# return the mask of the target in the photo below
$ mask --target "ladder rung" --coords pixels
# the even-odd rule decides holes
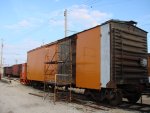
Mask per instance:
[[[64,63],[64,61],[52,61],[48,62],[45,62],[45,64],[53,64]]]

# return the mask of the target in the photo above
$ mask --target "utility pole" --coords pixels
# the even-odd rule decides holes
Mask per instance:
[[[67,9],[65,9],[64,14],[65,20],[65,24],[64,22],[65,26],[65,37],[67,37]]]
[[[3,76],[3,39],[1,39],[1,55],[0,59],[1,57],[1,63],[0,61],[1,65],[0,72],[1,76]]]
[[[15,59],[15,63],[18,64],[18,59]]]

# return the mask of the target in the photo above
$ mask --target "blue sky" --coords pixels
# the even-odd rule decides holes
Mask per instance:
[[[44,44],[49,43],[56,40],[64,37],[64,10],[67,9],[68,11],[68,30],[67,34],[70,35],[97,25],[110,19],[129,20],[133,20],[139,23],[136,25],[150,33],[150,0],[0,0],[0,39],[3,39],[4,45],[4,52],[3,61],[5,65],[11,65],[16,63],[22,63],[26,61],[27,57],[27,51],[28,51]],[[148,34],[148,50],[150,50],[150,34]]]

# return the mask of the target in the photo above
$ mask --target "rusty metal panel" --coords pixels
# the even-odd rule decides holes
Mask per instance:
[[[57,46],[58,44],[58,61],[59,61],[63,62],[61,63],[56,64],[58,65],[57,72],[58,75],[69,75],[68,78],[69,79],[73,79],[68,81],[72,81],[73,84],[75,84],[75,80],[76,72],[75,74],[76,67],[75,65],[76,61],[75,63],[76,59],[76,35],[72,35],[72,36],[59,40],[58,41]]]
[[[70,39],[58,41],[58,61],[62,61],[64,63],[59,63],[58,65],[58,69],[57,72],[58,70],[58,74],[71,74],[71,64],[72,66],[71,61],[72,57],[71,50],[71,39],[69,38]]]
[[[76,86],[78,87],[85,88],[96,89],[100,89],[100,71],[100,27],[97,27],[77,34],[77,38],[76,53]]]
[[[136,27],[136,26],[124,23],[110,22],[111,28],[111,57],[111,69],[112,67],[111,75],[111,80],[118,84],[128,84],[143,83],[147,82],[147,62],[146,64],[147,56],[147,32],[144,31]]]

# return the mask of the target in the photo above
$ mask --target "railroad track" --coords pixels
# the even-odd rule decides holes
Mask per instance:
[[[85,106],[86,107],[88,107],[94,109],[108,111],[112,109],[122,109],[132,111],[136,111],[144,113],[150,113],[150,105],[148,104],[135,103],[135,104],[127,102],[128,101],[123,101],[122,104],[121,104],[117,106],[113,106],[109,104],[106,101],[105,103],[101,102],[96,102],[92,100],[90,100],[87,98],[86,97],[84,94],[76,93],[72,92],[72,101],[70,102]],[[66,99],[66,96],[64,95],[60,95],[58,101],[66,102],[64,100],[64,96]],[[53,93],[52,91],[51,93]],[[68,93],[69,95],[69,92]]]
[[[146,104],[137,103],[133,104],[125,101],[124,100],[122,104],[118,106],[118,108],[130,110],[137,111],[139,111],[143,113],[143,112],[146,113],[150,113],[150,105]]]
[[[128,101],[123,101],[122,104],[118,105],[119,106],[114,106],[110,105],[107,103],[103,103],[91,101],[84,97],[86,96],[79,94],[73,94],[74,97],[72,102],[86,106],[93,108],[107,111],[111,109],[119,109],[117,108],[122,109],[133,111],[138,111],[144,113],[150,113],[150,105],[148,104],[135,103],[135,104],[127,102]]]
[[[123,101],[122,104],[121,104],[116,107],[117,106],[112,106],[106,103],[102,103],[93,101],[94,100],[89,100],[89,99],[85,97],[85,95],[77,93],[73,93],[72,91],[72,103],[74,103],[88,107],[99,110],[109,111],[111,109],[119,109],[117,108],[122,109],[133,111],[138,111],[144,113],[150,113],[150,106],[149,104],[145,104],[137,103],[133,104],[126,101]],[[144,93],[142,94],[150,96],[150,93]],[[20,81],[17,79],[12,79],[12,80],[16,81]],[[63,98],[62,96],[61,98]],[[64,101],[63,99],[62,101]],[[60,100],[61,102],[61,99]]]

